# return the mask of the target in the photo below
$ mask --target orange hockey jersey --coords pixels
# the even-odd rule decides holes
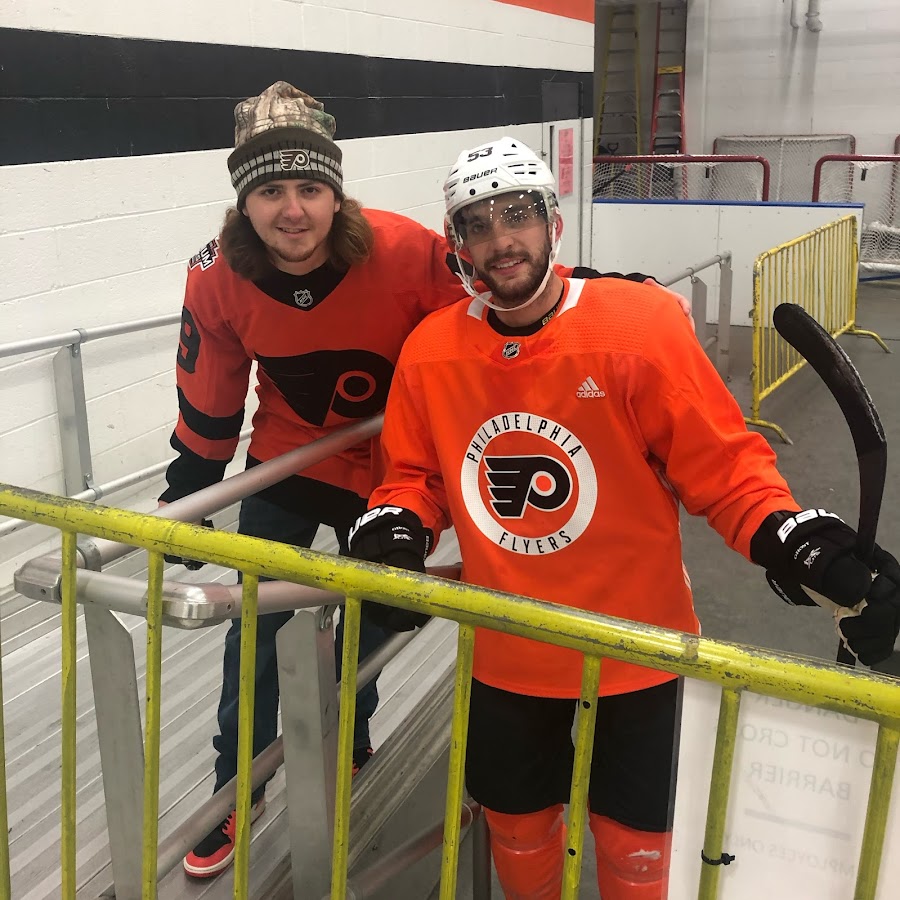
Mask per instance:
[[[761,436],[748,432],[738,407],[707,358],[677,305],[659,288],[606,278],[592,281],[566,280],[561,310],[540,331],[525,337],[504,337],[490,326],[483,303],[464,301],[432,315],[416,329],[404,345],[389,398],[382,440],[389,467],[384,484],[371,496],[370,505],[391,504],[411,509],[437,534],[452,522],[459,537],[465,582],[688,632],[699,630],[682,559],[678,501],[692,514],[705,516],[730,547],[747,556],[751,536],[770,511],[799,508],[775,467],[775,455]],[[479,628],[476,636],[474,677],[492,686],[535,696],[578,697],[583,659],[576,652]],[[601,695],[643,689],[670,679],[670,674],[609,660],[602,666]]]
[[[399,351],[408,334],[428,313],[459,299],[464,290],[449,266],[446,239],[403,216],[377,210],[364,210],[376,236],[370,259],[341,275],[325,266],[306,277],[274,272],[269,284],[256,284],[236,275],[221,255],[215,240],[190,261],[176,371],[180,413],[172,445],[192,460],[219,462],[205,479],[194,474],[200,465],[170,468],[170,488],[162,499],[173,500],[218,480],[236,450],[252,361],[257,361],[258,402],[248,454],[250,463],[268,460],[383,409]],[[309,511],[329,523],[328,511],[340,504],[346,491],[365,499],[373,487],[369,445],[353,447],[303,471],[300,494],[319,508]],[[270,488],[266,498],[279,501]]]

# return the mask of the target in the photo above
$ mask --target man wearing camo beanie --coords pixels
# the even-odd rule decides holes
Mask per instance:
[[[171,502],[220,480],[238,445],[252,362],[257,365],[259,409],[255,415],[246,466],[259,464],[382,411],[399,350],[410,330],[430,312],[459,298],[463,288],[449,267],[446,238],[403,216],[365,208],[344,192],[341,149],[334,143],[335,120],[317,99],[281,80],[235,106],[235,148],[227,160],[238,203],[227,212],[219,235],[189,261],[176,370],[180,416],[170,442],[178,454],[166,473],[169,486],[160,501]],[[334,528],[340,550],[345,552],[349,527],[365,510],[369,491],[376,482],[372,445],[362,443],[242,500],[238,529],[242,534],[309,547],[322,524]],[[293,616],[288,612],[258,616],[253,756],[276,739],[279,695],[275,633]],[[235,619],[226,636],[215,748],[216,790],[226,784],[237,772],[240,647],[240,619]],[[184,870],[193,877],[213,877],[229,867],[235,850],[235,817],[233,812],[185,855]],[[368,723],[379,701],[375,681],[358,693],[354,734],[353,771],[365,765],[373,753]],[[363,610],[360,634],[360,658],[378,648],[388,634]],[[251,818],[256,819],[265,808],[265,787],[253,792]],[[336,665],[340,669],[342,626],[337,626]]]
[[[333,139],[336,127],[335,118],[325,112],[323,104],[308,94],[283,81],[278,81],[257,97],[248,98],[235,106],[235,149],[227,160],[232,182],[238,196],[238,208],[242,210],[247,194],[260,184],[270,180],[295,178],[321,181],[330,185],[340,199],[343,194],[342,152]]]

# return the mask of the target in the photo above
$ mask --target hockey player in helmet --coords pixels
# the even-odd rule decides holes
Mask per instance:
[[[470,274],[463,274],[462,279],[468,294],[496,310],[523,309],[531,305],[547,287],[559,250],[562,233],[562,220],[558,212],[554,178],[547,166],[525,144],[510,138],[504,138],[477,148],[461,156],[450,172],[444,187],[446,204],[445,227],[450,245],[459,260],[464,248],[479,261],[471,260],[490,292],[477,293]],[[541,232],[541,244],[526,249],[527,241],[517,241],[511,236],[536,230]],[[510,241],[498,248],[494,244],[499,235],[510,235]],[[483,257],[481,251],[490,246],[489,257]],[[460,270],[467,272],[460,259]]]
[[[624,280],[568,278],[552,269],[562,231],[551,172],[521,141],[505,138],[462,153],[445,183],[446,229],[453,248],[490,290],[479,292],[471,275],[463,278],[471,298],[432,314],[407,338],[391,385],[382,437],[388,472],[350,536],[351,555],[420,572],[435,535],[454,524],[459,542],[465,582],[693,634],[700,630],[682,560],[679,506],[705,518],[731,548],[774,573],[780,583],[803,584],[860,614],[841,618],[841,639],[863,662],[874,663],[890,655],[900,627],[900,564],[879,548],[874,573],[852,555],[856,534],[844,522],[817,509],[804,513],[775,467],[776,457],[762,436],[747,431],[740,410],[666,291]],[[559,900],[566,838],[562,806],[568,800],[573,756],[571,728],[581,686],[582,656],[574,651],[482,628],[476,630],[466,766],[466,789],[484,807],[497,874],[507,897],[519,900]],[[589,791],[589,825],[595,840],[598,886],[603,900],[663,900],[667,895],[679,681],[671,674],[607,658],[602,666]],[[363,606],[397,630],[422,625],[425,615],[368,603]]]

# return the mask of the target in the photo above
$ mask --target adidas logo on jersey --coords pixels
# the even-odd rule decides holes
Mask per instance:
[[[602,398],[606,396],[605,392],[598,387],[592,377],[588,376],[588,378],[581,384],[576,393],[577,398]]]

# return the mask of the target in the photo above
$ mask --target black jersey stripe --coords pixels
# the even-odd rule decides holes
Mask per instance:
[[[208,440],[224,440],[233,439],[239,436],[245,413],[243,408],[231,416],[219,417],[210,416],[193,406],[188,400],[181,388],[177,388],[179,410],[186,426],[195,434]]]
[[[447,131],[538,122],[542,121],[542,84],[577,83],[572,110],[553,109],[553,119],[574,118],[591,105],[592,74],[587,72],[368,57],[336,53],[123,38],[0,28],[0,58],[4,67],[0,87],[0,120],[9,139],[0,142],[0,165],[192,151],[230,147],[233,143],[233,109],[236,103],[283,78],[321,99],[338,121],[337,139]]]
[[[159,499],[165,502],[172,502],[222,480],[229,460],[211,460],[201,457],[184,444],[173,431],[169,444],[179,454],[170,464],[166,472],[168,486]]]

